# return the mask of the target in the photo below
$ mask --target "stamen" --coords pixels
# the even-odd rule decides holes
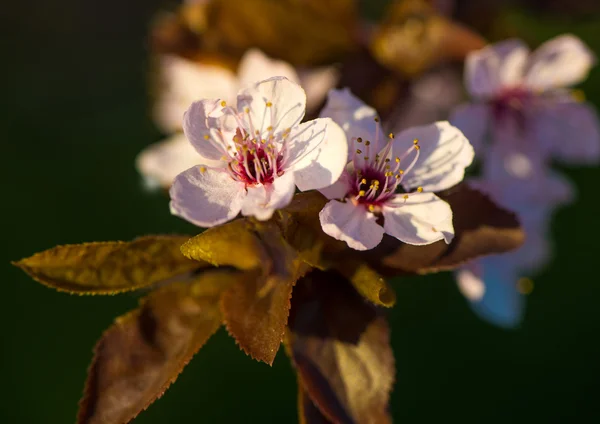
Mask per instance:
[[[224,107],[222,108],[226,107],[227,104],[226,101],[222,100],[220,103],[221,107]]]

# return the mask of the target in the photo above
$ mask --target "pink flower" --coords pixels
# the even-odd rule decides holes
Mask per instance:
[[[199,155],[198,161],[201,165],[192,167],[177,176],[170,190],[172,213],[202,227],[214,226],[235,218],[240,213],[262,220],[268,220],[275,210],[286,206],[292,199],[297,185],[300,190],[319,189],[330,185],[337,180],[343,170],[347,153],[347,144],[343,131],[329,119],[318,119],[302,123],[306,105],[306,96],[302,88],[284,77],[273,77],[242,90],[237,95],[237,107],[228,106],[225,100],[203,100],[193,103],[185,114],[183,127],[185,135]]]
[[[160,59],[160,74],[162,82],[154,109],[154,120],[164,133],[176,133],[164,141],[152,145],[142,151],[136,159],[136,166],[149,185],[167,188],[171,186],[175,176],[199,162],[192,146],[180,132],[182,127],[184,113],[194,101],[207,98],[220,98],[228,103],[235,102],[236,95],[240,88],[274,76],[283,76],[303,86],[307,99],[307,107],[309,111],[322,103],[328,90],[334,86],[338,78],[337,72],[332,66],[315,69],[296,69],[286,62],[272,59],[263,54],[260,50],[250,49],[242,58],[236,73],[217,65],[192,62],[175,56],[165,56]]]
[[[465,84],[474,102],[457,108],[450,121],[460,128],[473,144],[477,152],[482,152],[488,140],[493,143],[501,143],[506,150],[519,151],[531,155],[538,155],[544,158],[555,157],[567,162],[597,162],[600,158],[600,129],[595,111],[589,104],[578,102],[567,88],[584,80],[595,61],[593,54],[579,39],[571,35],[562,35],[543,44],[533,54],[520,40],[509,40],[489,46],[468,56],[465,71]]]
[[[465,168],[472,162],[474,152],[468,141],[458,129],[445,122],[409,129],[400,133],[397,137],[384,135],[375,111],[355,97],[348,90],[330,91],[327,103],[320,116],[331,118],[343,128],[350,144],[348,162],[345,171],[335,184],[320,191],[331,200],[320,213],[320,221],[324,232],[337,239],[345,241],[351,248],[359,250],[371,249],[378,245],[386,233],[406,243],[417,245],[429,244],[442,239],[449,243],[453,237],[452,212],[449,205],[433,193],[451,187],[463,180]]]
[[[483,318],[502,327],[515,327],[521,322],[524,312],[524,295],[520,293],[518,283],[521,278],[527,276],[543,267],[551,257],[551,243],[548,236],[548,226],[554,209],[559,205],[570,202],[573,198],[573,189],[570,183],[558,173],[548,170],[539,157],[529,157],[519,153],[504,154],[500,148],[491,148],[484,159],[485,166],[483,178],[470,183],[480,190],[487,193],[499,204],[514,211],[518,216],[527,235],[525,243],[515,251],[500,255],[494,255],[469,263],[456,272],[457,283],[460,290],[470,302],[474,311]]]

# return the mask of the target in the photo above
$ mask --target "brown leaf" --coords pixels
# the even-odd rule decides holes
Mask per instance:
[[[371,50],[373,54],[382,64],[404,76],[415,76],[446,60],[463,60],[469,52],[483,48],[487,44],[481,36],[457,23],[451,21],[438,14],[433,6],[427,0],[397,0],[392,2],[385,14],[386,18],[376,30],[371,41]]]
[[[308,266],[299,260],[296,253],[283,239],[279,228],[272,222],[256,224],[255,231],[261,244],[260,248],[266,256],[262,269],[252,273],[247,273],[244,279],[225,292],[221,300],[221,306],[227,330],[245,352],[255,359],[272,365],[285,331],[288,317],[293,285],[307,270]]]
[[[356,30],[358,16],[355,0],[332,0],[325,2],[318,0],[245,0],[241,2],[233,2],[229,0],[213,0],[209,5],[206,31],[204,35],[208,45],[220,51],[233,51],[242,52],[250,48],[259,48],[268,55],[289,62],[294,65],[314,65],[335,62],[348,52],[357,47]]]
[[[299,424],[329,424],[331,423],[320,411],[311,400],[301,381],[299,381],[298,384],[298,406],[297,404],[298,412]]]
[[[449,246],[443,240],[426,246],[415,246],[404,244],[390,236],[385,236],[383,242],[376,248],[361,255],[376,270],[386,276],[402,275],[408,273],[427,273],[453,269],[473,259],[486,255],[502,253],[516,249],[524,242],[524,233],[516,217],[513,213],[499,207],[487,196],[463,183],[439,195],[451,205],[453,212],[453,222],[456,236]]]
[[[130,421],[159,397],[177,377],[183,368],[221,324],[221,317],[218,307],[218,297],[223,290],[236,281],[239,273],[229,270],[207,270],[192,282],[180,282],[163,287],[146,297],[139,308],[119,318],[103,335],[96,345],[77,419],[77,424],[122,424]]]
[[[337,273],[314,270],[299,281],[294,291],[287,341],[289,350],[305,391],[327,420],[338,423],[381,423],[392,422],[388,412],[388,402],[394,379],[395,370],[393,353],[390,346],[388,325],[385,320],[372,305],[366,303],[347,281]]]
[[[206,265],[185,258],[180,251],[181,244],[188,240],[189,236],[158,235],[141,237],[130,242],[98,242],[58,246],[13,263],[42,284],[62,291],[79,294],[112,294],[146,287],[188,273]]]

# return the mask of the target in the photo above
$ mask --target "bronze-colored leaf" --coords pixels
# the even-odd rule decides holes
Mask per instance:
[[[39,253],[14,263],[37,281],[60,291],[79,294],[111,294],[143,288],[190,272],[207,265],[206,263],[192,261],[183,256],[180,251],[181,244],[188,240],[189,236],[158,235],[141,237],[130,242],[98,242],[59,246]]]
[[[304,389],[319,410],[328,420],[338,423],[386,423],[391,421],[388,411],[388,402],[394,379],[395,370],[393,353],[390,345],[388,324],[375,307],[365,302],[362,298],[340,274],[315,270],[299,281],[295,287],[286,342]]]
[[[456,236],[449,246],[443,240],[426,246],[415,246],[404,244],[390,236],[385,236],[383,241],[377,248],[360,255],[376,270],[386,276],[402,275],[408,273],[427,273],[453,269],[464,263],[482,256],[507,252],[518,248],[524,241],[525,235],[515,214],[499,207],[486,195],[469,187],[465,182],[439,195],[451,205],[453,212],[453,222]]]
[[[376,30],[371,41],[371,50],[374,56],[384,65],[404,76],[415,76],[446,60],[463,60],[469,52],[482,48],[487,44],[481,36],[457,23],[451,21],[439,15],[428,0],[397,0],[392,2],[385,14],[386,18]]]
[[[269,255],[262,268],[252,273],[246,273],[245,278],[225,292],[221,300],[221,305],[225,324],[228,331],[242,349],[253,358],[272,365],[285,331],[288,317],[293,284],[307,271],[308,266],[299,260],[295,252],[283,239],[279,228],[272,222],[257,224],[255,229],[257,236],[261,243],[261,249]]]
[[[294,65],[315,65],[335,62],[357,47],[358,41],[356,36],[358,21],[355,0],[332,0],[325,2],[318,0],[245,0],[241,2],[234,2],[227,0],[213,0],[210,4],[208,10],[207,28],[204,35],[208,45],[221,51],[231,51],[242,52],[250,48],[259,48],[268,55],[289,62]]]
[[[319,410],[312,401],[304,388],[303,384],[299,380],[298,385],[298,414],[299,424],[332,424]]]
[[[96,346],[77,419],[77,424],[122,424],[130,421],[159,397],[177,377],[183,368],[221,324],[221,315],[218,308],[218,299],[221,291],[237,281],[238,271],[210,269],[204,272],[191,282],[173,283],[154,292],[144,299],[139,308],[119,318],[102,336]]]
[[[181,246],[181,252],[188,258],[200,261],[205,261],[217,266],[228,265],[243,270],[257,269],[268,260],[267,254],[264,250],[259,238],[255,235],[253,224],[245,219],[239,219],[223,225],[213,227],[190,239]]]

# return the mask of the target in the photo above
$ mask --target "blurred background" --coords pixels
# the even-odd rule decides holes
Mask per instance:
[[[4,423],[71,423],[74,419],[94,343],[115,317],[136,306],[138,295],[128,294],[111,297],[77,297],[48,290],[8,263],[59,244],[104,240],[128,240],[143,234],[198,232],[196,228],[169,214],[166,196],[145,191],[133,162],[140,149],[162,138],[151,119],[148,92],[148,29],[157,11],[174,6],[162,0],[36,1],[10,3],[3,5],[0,42],[4,51],[0,73],[3,83],[0,120],[3,131],[1,175],[6,196],[2,206],[5,234],[0,250],[2,346],[0,350],[1,384],[0,421]],[[390,313],[398,379],[391,399],[395,422],[531,423],[600,422],[600,315],[600,287],[597,264],[600,206],[597,197],[600,168],[566,168],[562,171],[574,181],[580,194],[576,203],[559,210],[553,222],[556,259],[534,279],[535,288],[529,296],[525,321],[518,330],[506,331],[484,323],[471,312],[449,273],[395,281],[399,302]],[[245,356],[222,330],[201,350],[166,394],[134,421],[141,424],[163,423],[296,422],[296,378],[282,350],[272,369]],[[566,31],[578,35],[600,56],[600,13],[595,1],[558,1],[520,1],[502,10],[502,24],[534,45]],[[600,69],[595,69],[583,87],[588,99],[600,107]],[[385,1],[366,1],[362,12],[376,19]]]

